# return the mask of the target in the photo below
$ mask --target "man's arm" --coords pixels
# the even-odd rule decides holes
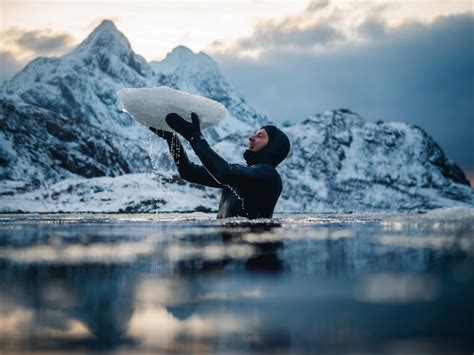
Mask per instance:
[[[185,120],[176,114],[170,114],[166,117],[166,121],[170,127],[179,133],[190,142],[193,149],[211,176],[222,185],[227,185],[235,187],[243,186],[250,183],[254,183],[264,181],[267,177],[267,171],[259,167],[246,167],[238,165],[233,165],[229,164],[211,148],[202,135],[199,122],[197,115],[192,113],[192,123]]]
[[[218,182],[224,185],[228,185],[234,187],[244,186],[248,184],[258,183],[266,180],[268,177],[267,171],[261,167],[247,167],[239,165],[230,164],[226,161],[211,148],[206,140],[201,136],[200,138],[194,139],[191,143],[192,148],[207,170]]]
[[[191,162],[188,157],[185,150],[180,141],[177,135],[170,132],[160,130],[150,127],[150,130],[166,141],[171,155],[176,165],[181,178],[187,181],[211,187],[222,187],[208,172],[203,166],[200,166]]]

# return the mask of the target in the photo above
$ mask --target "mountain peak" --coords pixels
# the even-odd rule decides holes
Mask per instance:
[[[113,21],[105,19],[92,31],[89,35],[73,52],[76,54],[80,52],[96,49],[100,50],[103,49],[107,50],[109,52],[114,49],[130,51],[131,47],[130,43],[123,33],[118,30]]]
[[[172,49],[172,51],[167,53],[166,57],[160,62],[154,61],[150,63],[155,71],[165,74],[169,74],[173,73],[176,69],[190,67],[202,69],[202,65],[203,66],[209,67],[218,72],[216,65],[212,59],[206,54],[202,52],[195,53],[187,47],[182,45],[180,45]]]
[[[95,31],[106,31],[110,30],[114,31],[118,31],[115,25],[112,20],[105,19],[99,24],[101,25],[97,26]]]
[[[172,56],[176,57],[183,58],[189,57],[194,55],[194,53],[187,47],[182,45],[178,45],[178,46],[172,49],[171,53],[168,53],[167,56]]]

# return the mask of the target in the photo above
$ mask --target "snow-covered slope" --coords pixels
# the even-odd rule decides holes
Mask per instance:
[[[18,101],[14,103],[0,100],[0,187],[7,181],[21,181],[24,189],[33,189],[39,187],[45,187],[62,179],[84,177],[89,178],[99,176],[115,176],[136,171],[149,171],[151,167],[147,151],[133,139],[96,126],[82,120],[74,120],[69,117],[57,112]]]
[[[212,59],[204,53],[196,54],[181,46],[175,48],[163,61],[148,63],[133,51],[128,41],[112,22],[105,20],[73,51],[59,58],[37,58],[0,88],[0,211],[155,211],[216,210],[219,190],[183,183],[170,166],[166,147],[163,143],[121,110],[116,93],[121,88],[166,85],[208,97],[224,104],[230,115],[214,129],[207,129],[205,134],[218,152],[231,162],[241,163],[247,134],[271,121],[248,106],[243,98],[227,82]],[[308,211],[422,210],[455,204],[474,204],[474,190],[470,188],[461,170],[446,158],[437,144],[419,128],[397,123],[371,123],[346,109],[313,116],[299,124],[285,128],[292,142],[290,157],[279,167],[284,183],[283,195],[277,207],[277,211]]]
[[[337,110],[313,116],[287,129],[292,142],[292,149],[288,159],[281,165],[281,172],[285,177],[282,208],[313,211],[408,210],[425,210],[462,202],[474,205],[474,190],[470,187],[462,171],[451,161],[446,158],[441,149],[421,128],[401,123],[373,123],[348,110]]]
[[[20,72],[4,85],[2,92],[6,97],[16,102],[20,100],[31,105],[52,110],[68,117],[72,120],[85,122],[124,135],[129,135],[129,129],[136,126],[135,122],[125,113],[121,112],[116,96],[116,91],[123,87],[133,87],[156,86],[158,83],[153,71],[144,58],[134,53],[130,44],[123,34],[119,32],[111,21],[105,20],[77,47],[71,52],[59,58],[51,58],[39,57],[32,61]]]
[[[278,167],[284,182],[283,194],[277,206],[277,212],[379,211],[408,210],[423,211],[444,206],[463,205],[474,205],[474,190],[468,186],[463,173],[454,163],[446,158],[437,144],[422,129],[401,123],[372,123],[347,110],[339,110],[313,116],[303,122],[285,129],[293,144],[289,157]],[[115,178],[103,177],[91,179],[67,179],[53,185],[46,191],[40,190],[18,194],[22,187],[10,181],[10,187],[0,191],[0,210],[7,211],[25,210],[32,211],[108,211],[216,211],[218,190],[182,182],[172,170],[159,166],[153,174],[126,174]],[[244,137],[235,133],[213,146],[223,157],[232,162],[239,162],[244,149]]]
[[[217,189],[205,189],[199,186],[185,183],[175,175],[168,171],[163,174],[145,173],[120,175],[116,177],[100,177],[88,179],[65,179],[52,185],[47,189],[38,189],[17,194],[9,194],[8,191],[18,191],[22,187],[11,182],[0,190],[0,211],[5,212],[27,211],[32,212],[125,212],[129,213],[140,212],[188,212],[192,211],[209,212],[217,205]],[[186,198],[179,198],[179,196],[186,196]]]
[[[113,176],[131,172],[148,172],[151,166],[147,151],[147,131],[141,127],[127,114],[121,111],[115,91],[123,87],[134,86],[139,87],[156,85],[156,76],[147,62],[133,52],[129,42],[115,27],[111,21],[103,21],[75,50],[59,58],[49,58],[39,57],[31,62],[0,89],[2,95],[0,124],[2,132],[0,150],[3,163],[0,167],[0,175],[4,180],[24,181],[27,186],[46,186],[61,179],[75,177]]]

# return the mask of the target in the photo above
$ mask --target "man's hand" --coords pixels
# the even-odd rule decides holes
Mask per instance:
[[[169,142],[173,139],[174,134],[171,132],[158,129],[157,129],[153,127],[148,127],[150,128],[148,129],[157,135],[161,138],[164,139]]]
[[[199,118],[196,113],[192,113],[191,116],[192,123],[185,120],[182,117],[175,113],[171,113],[166,116],[166,121],[169,126],[174,130],[183,136],[186,140],[191,141],[195,137],[201,136],[201,132]]]

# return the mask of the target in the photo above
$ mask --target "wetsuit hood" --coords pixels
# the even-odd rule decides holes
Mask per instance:
[[[256,152],[247,149],[244,153],[244,158],[249,166],[257,164],[268,164],[275,167],[282,161],[285,159],[289,152],[290,148],[290,141],[285,133],[273,125],[268,125],[263,127],[269,136],[269,141],[263,148]]]

